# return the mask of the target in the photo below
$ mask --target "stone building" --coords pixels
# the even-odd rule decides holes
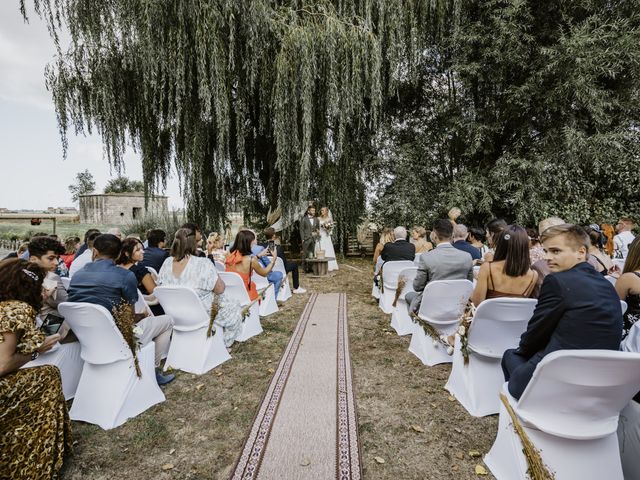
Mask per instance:
[[[161,214],[166,212],[168,208],[167,196],[159,196],[149,197],[147,206],[145,208],[145,198],[144,193],[132,192],[126,193],[88,194],[79,196],[80,218],[80,222],[88,224],[119,225],[124,224],[143,217],[147,214]]]

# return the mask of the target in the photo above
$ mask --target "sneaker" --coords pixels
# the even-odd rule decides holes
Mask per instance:
[[[175,379],[175,375],[173,374],[169,374],[163,375],[159,369],[157,369],[155,373],[156,377],[157,384],[160,386],[165,385],[171,382]]]
[[[306,289],[302,288],[303,287],[299,287],[291,291],[295,294],[301,294],[306,293]]]

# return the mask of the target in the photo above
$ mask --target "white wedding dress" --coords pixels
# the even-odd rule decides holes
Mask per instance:
[[[325,228],[322,227],[322,221],[321,223],[319,243],[319,249],[325,251],[325,257],[333,257],[334,259],[328,262],[328,271],[338,270],[339,269],[337,261],[335,260],[335,252],[331,237],[328,233]]]

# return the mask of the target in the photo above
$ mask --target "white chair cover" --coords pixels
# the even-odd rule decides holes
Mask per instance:
[[[415,254],[413,263],[415,264],[413,265],[417,267],[419,263],[419,258],[420,260],[421,253],[417,253],[418,254]]]
[[[62,383],[63,393],[66,401],[72,399],[75,395],[82,372],[84,363],[81,357],[81,346],[80,342],[72,342],[63,344],[57,344],[49,351],[39,355],[36,359],[29,362],[20,368],[28,368],[46,365],[56,365],[60,371]]]
[[[150,273],[154,281],[157,281],[158,277],[158,273],[154,268],[150,266],[146,266],[147,271]]]
[[[460,317],[463,313],[474,286],[469,280],[442,280],[429,282],[424,290],[418,314],[420,318],[434,326],[444,336],[451,335],[457,329]],[[452,358],[447,353],[445,345],[435,341],[418,325],[414,329],[409,347],[409,351],[418,357],[423,364],[431,366],[442,363],[452,363]]]
[[[60,277],[61,282],[65,290],[67,290],[69,289],[70,281],[70,277]]]
[[[211,337],[207,337],[207,331],[209,323],[209,316],[198,296],[191,288],[180,286],[161,286],[155,288],[154,293],[166,314],[170,315],[174,322],[172,338],[164,369],[171,367],[195,374],[203,374],[223,363],[231,358],[224,344],[222,327],[215,325],[215,332]]]
[[[400,336],[412,334],[416,325],[409,316],[405,296],[407,292],[413,291],[413,281],[417,273],[417,267],[411,267],[403,269],[399,274],[398,278],[405,278],[405,285],[399,297],[396,305],[393,309],[391,320],[391,326]]]
[[[541,454],[543,461],[558,479],[608,479],[623,480],[617,434],[619,412],[624,408],[640,388],[640,354],[605,350],[563,350],[550,353],[538,365],[519,401],[508,395],[507,384],[503,384],[503,390],[528,436]],[[514,480],[527,478],[527,467],[520,440],[513,428],[511,420],[505,407],[501,404],[498,432],[495,442],[484,461],[498,480]]]
[[[391,314],[393,311],[392,303],[395,296],[399,274],[403,269],[414,267],[413,261],[388,261],[383,264],[382,269],[383,290],[380,295],[379,302],[379,306],[385,314]]]
[[[517,347],[521,334],[525,331],[537,303],[537,299],[505,298],[496,298],[483,301],[477,308],[468,335],[469,363],[465,366],[461,348],[460,338],[456,335],[452,369],[445,388],[454,396],[472,416],[479,417],[498,413],[500,404],[499,393],[504,381],[501,365],[501,360],[505,350]]]
[[[376,299],[380,299],[380,290],[378,286],[373,281],[372,286],[371,296],[375,298]]]
[[[225,282],[225,295],[238,300],[243,307],[251,302],[243,280],[241,276],[234,272],[220,272],[219,277]],[[254,336],[261,334],[263,330],[261,326],[259,312],[259,305],[256,303],[250,308],[248,317],[244,318],[242,331],[236,341],[245,341]]]
[[[77,337],[81,346],[81,358],[85,361],[70,413],[71,419],[96,424],[105,430],[117,427],[122,424],[129,418],[135,417],[157,403],[163,402],[165,398],[156,381],[154,362],[154,343],[151,342],[137,352],[142,378],[137,377],[132,353],[115,324],[109,312],[102,306],[85,303],[76,303],[66,302],[59,305],[58,310],[62,314]]]
[[[284,302],[292,297],[292,293],[288,279],[288,276],[285,267],[284,263],[281,258],[278,257],[274,266],[273,271],[281,272],[283,274],[283,278],[281,288],[277,300]]]
[[[251,279],[256,285],[257,290],[267,289],[262,300],[259,302],[259,314],[262,318],[278,312],[279,308],[276,301],[274,285],[270,283],[266,277],[260,275],[253,271]]]
[[[216,268],[219,272],[224,272],[226,269],[224,264],[219,261],[215,261],[214,263]]]
[[[606,275],[605,278],[606,279],[613,285],[615,286],[617,280],[618,279],[614,277],[609,275]]]
[[[622,314],[623,316],[626,312],[628,307],[628,305],[625,300],[621,300],[621,306]]]

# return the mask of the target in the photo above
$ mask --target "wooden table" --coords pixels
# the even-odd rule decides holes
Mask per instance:
[[[323,276],[327,275],[328,271],[328,262],[336,259],[333,257],[325,257],[323,258],[309,258],[305,259],[305,262],[310,263],[313,271],[313,275],[318,276]]]

